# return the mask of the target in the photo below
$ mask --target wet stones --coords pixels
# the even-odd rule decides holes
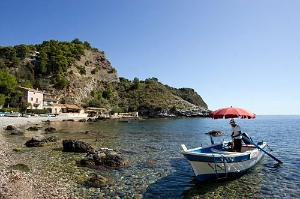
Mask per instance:
[[[9,169],[18,170],[26,172],[29,172],[30,170],[29,166],[24,164],[15,164],[17,165],[13,165],[9,167]]]
[[[46,133],[51,133],[56,131],[57,130],[53,127],[49,127],[45,128],[45,130]]]
[[[67,140],[63,140],[62,145],[63,143],[63,151],[66,152],[88,152],[94,149],[93,148],[93,147],[89,145],[89,144],[82,141],[75,140],[71,139],[65,139]]]
[[[29,131],[38,131],[41,127],[36,126],[32,126],[26,129]]]
[[[112,179],[108,179],[98,174],[94,173],[85,183],[86,183],[86,185],[93,187],[100,188],[109,184],[112,183],[113,180]]]
[[[7,130],[11,131],[11,134],[14,135],[23,135],[24,134],[24,130],[22,130],[18,128],[16,128],[16,127],[12,125],[9,125],[4,129]]]
[[[101,149],[90,151],[82,160],[81,158],[80,164],[85,166],[94,167],[100,166],[112,168],[122,168],[128,165],[128,159],[120,152],[116,150],[104,148],[101,148]]]
[[[217,130],[213,130],[206,133],[207,134],[214,136],[219,136],[224,135],[226,134],[222,132]]]
[[[9,125],[4,129],[9,130],[16,130],[16,126],[15,128],[13,125]]]
[[[42,135],[38,135],[34,136],[24,144],[28,147],[42,147],[44,146],[46,142],[46,138]]]
[[[53,136],[46,138],[45,136],[41,135],[38,135],[34,136],[24,144],[28,147],[41,147],[46,146],[44,145],[50,142],[56,142],[60,139],[58,138],[54,136]]]
[[[88,117],[87,122],[96,122],[98,120],[91,118],[89,118]]]
[[[13,130],[12,129],[11,135],[22,135],[26,132],[24,130],[17,128]]]
[[[47,138],[46,141],[47,142],[56,142],[60,139],[55,136],[51,136]]]

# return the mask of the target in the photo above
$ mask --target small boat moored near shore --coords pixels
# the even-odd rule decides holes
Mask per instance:
[[[5,113],[5,116],[8,117],[21,117],[22,114],[18,112],[11,112],[9,113]]]
[[[192,168],[198,181],[204,181],[217,179],[224,178],[228,178],[243,174],[257,164],[265,154],[263,149],[267,146],[267,142],[258,142],[256,146],[252,144],[242,144],[242,152],[230,152],[230,142],[224,142],[215,145],[212,141],[212,145],[207,147],[200,147],[191,149],[187,149],[184,144],[181,145],[182,149],[181,152],[188,161]]]

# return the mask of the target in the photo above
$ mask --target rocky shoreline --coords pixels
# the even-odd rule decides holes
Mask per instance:
[[[72,191],[71,185],[67,183],[58,181],[51,181],[51,179],[41,177],[37,175],[32,172],[26,172],[10,168],[20,162],[13,151],[14,148],[17,147],[5,141],[4,137],[2,135],[3,130],[7,125],[20,126],[25,125],[29,123],[40,123],[47,120],[52,121],[62,121],[66,119],[73,119],[75,118],[53,117],[33,117],[29,118],[19,117],[1,117],[0,120],[0,156],[1,160],[0,167],[0,198],[23,199],[23,198],[32,199],[46,198],[69,199],[73,199],[77,198]]]

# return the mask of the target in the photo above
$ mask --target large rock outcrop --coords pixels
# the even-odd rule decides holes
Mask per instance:
[[[62,145],[63,143],[63,151],[66,152],[88,152],[94,149],[93,148],[93,147],[87,143],[84,143],[86,142],[70,139],[65,139],[67,140],[63,140]]]
[[[96,150],[94,150],[89,152],[80,162],[81,165],[92,167],[99,166],[111,168],[121,168],[128,165],[128,159],[120,152],[116,150],[104,148]]]

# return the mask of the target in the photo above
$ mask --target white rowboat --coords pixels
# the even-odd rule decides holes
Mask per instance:
[[[182,153],[187,160],[191,166],[193,170],[198,181],[204,181],[208,180],[224,178],[228,178],[243,174],[257,164],[261,159],[265,153],[263,149],[267,146],[267,142],[260,142],[256,144],[242,144],[242,152],[229,152],[228,142],[223,141],[222,143],[218,144],[213,144],[207,147],[200,147],[191,149],[187,149],[184,144],[181,145],[182,149],[181,153]]]

